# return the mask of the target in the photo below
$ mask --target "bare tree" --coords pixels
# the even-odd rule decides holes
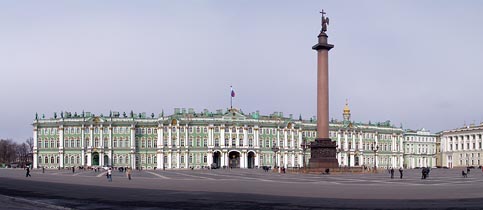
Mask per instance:
[[[31,137],[27,139],[25,143],[27,144],[29,149],[28,152],[31,153],[33,152],[34,142],[33,143],[33,138]]]

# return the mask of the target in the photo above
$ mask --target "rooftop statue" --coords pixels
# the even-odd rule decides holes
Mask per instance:
[[[38,113],[35,114],[35,119],[38,120]]]
[[[328,17],[324,17],[324,14],[327,14],[323,11],[325,10],[320,11],[321,15],[322,13],[321,23],[322,27],[321,32],[326,32],[327,30],[327,25],[329,25],[329,19]]]

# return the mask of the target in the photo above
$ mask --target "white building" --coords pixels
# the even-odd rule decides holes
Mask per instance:
[[[442,132],[441,140],[442,162],[443,167],[447,167],[451,168],[456,167],[479,166],[481,165],[481,153],[483,152],[482,147],[483,123],[479,125],[472,125],[461,128],[445,131]]]
[[[407,130],[404,134],[404,143],[405,147],[404,156],[404,164],[405,168],[428,167],[436,167],[436,154],[437,150],[436,145],[437,134],[432,134],[427,130],[423,129],[415,131],[411,130]]]

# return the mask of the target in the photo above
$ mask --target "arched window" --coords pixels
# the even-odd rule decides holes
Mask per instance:
[[[150,164],[151,164],[151,156],[148,156],[147,159],[147,163]]]
[[[153,156],[153,160],[154,164],[157,164],[157,157],[155,156]]]
[[[51,157],[51,162],[49,163],[53,164],[54,162],[54,157]]]
[[[49,161],[48,157],[45,157],[44,159],[44,163],[47,164],[49,163]]]
[[[42,148],[43,144],[42,146],[42,140],[40,137],[38,140],[38,147],[41,148]]]
[[[78,155],[76,158],[76,162],[77,164],[81,164],[80,161],[80,157]]]
[[[117,139],[116,137],[113,141],[113,147],[116,148],[117,146]]]
[[[55,147],[55,142],[52,138],[50,141],[51,143],[50,147],[53,148]]]
[[[144,137],[141,141],[142,145],[141,144],[141,148],[145,148],[146,145],[144,144],[146,143]]]
[[[104,143],[103,141],[104,145],[102,146],[107,147],[108,147],[108,139],[106,138],[104,138]]]
[[[117,164],[117,158],[116,154],[113,158],[113,163],[116,164]]]
[[[151,146],[152,142],[150,138],[148,141],[148,148],[151,148],[152,146],[152,144]]]
[[[41,163],[42,163],[42,157],[40,155],[38,158],[38,162]]]
[[[80,148],[81,147],[80,140],[78,139],[76,140],[77,144],[77,147]]]
[[[95,138],[94,147],[99,147],[99,139],[97,137]]]
[[[69,163],[74,164],[75,163],[74,160],[75,162],[75,157],[73,156],[71,156],[71,162]]]

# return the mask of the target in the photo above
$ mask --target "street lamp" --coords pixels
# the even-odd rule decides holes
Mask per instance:
[[[373,143],[371,147],[374,153],[374,172],[377,173],[376,158],[377,160],[377,152],[379,148],[378,144],[377,146],[376,144],[375,148]]]
[[[272,147],[272,151],[274,152],[275,159],[274,157],[275,161],[274,163],[275,163],[274,167],[276,170],[277,164],[277,152],[280,150],[279,147],[275,146],[277,145],[275,143]]]
[[[302,139],[303,143],[301,145],[303,153],[303,167],[305,171],[306,168],[306,151],[310,146],[310,144],[307,144],[307,140],[305,135],[304,133]]]

